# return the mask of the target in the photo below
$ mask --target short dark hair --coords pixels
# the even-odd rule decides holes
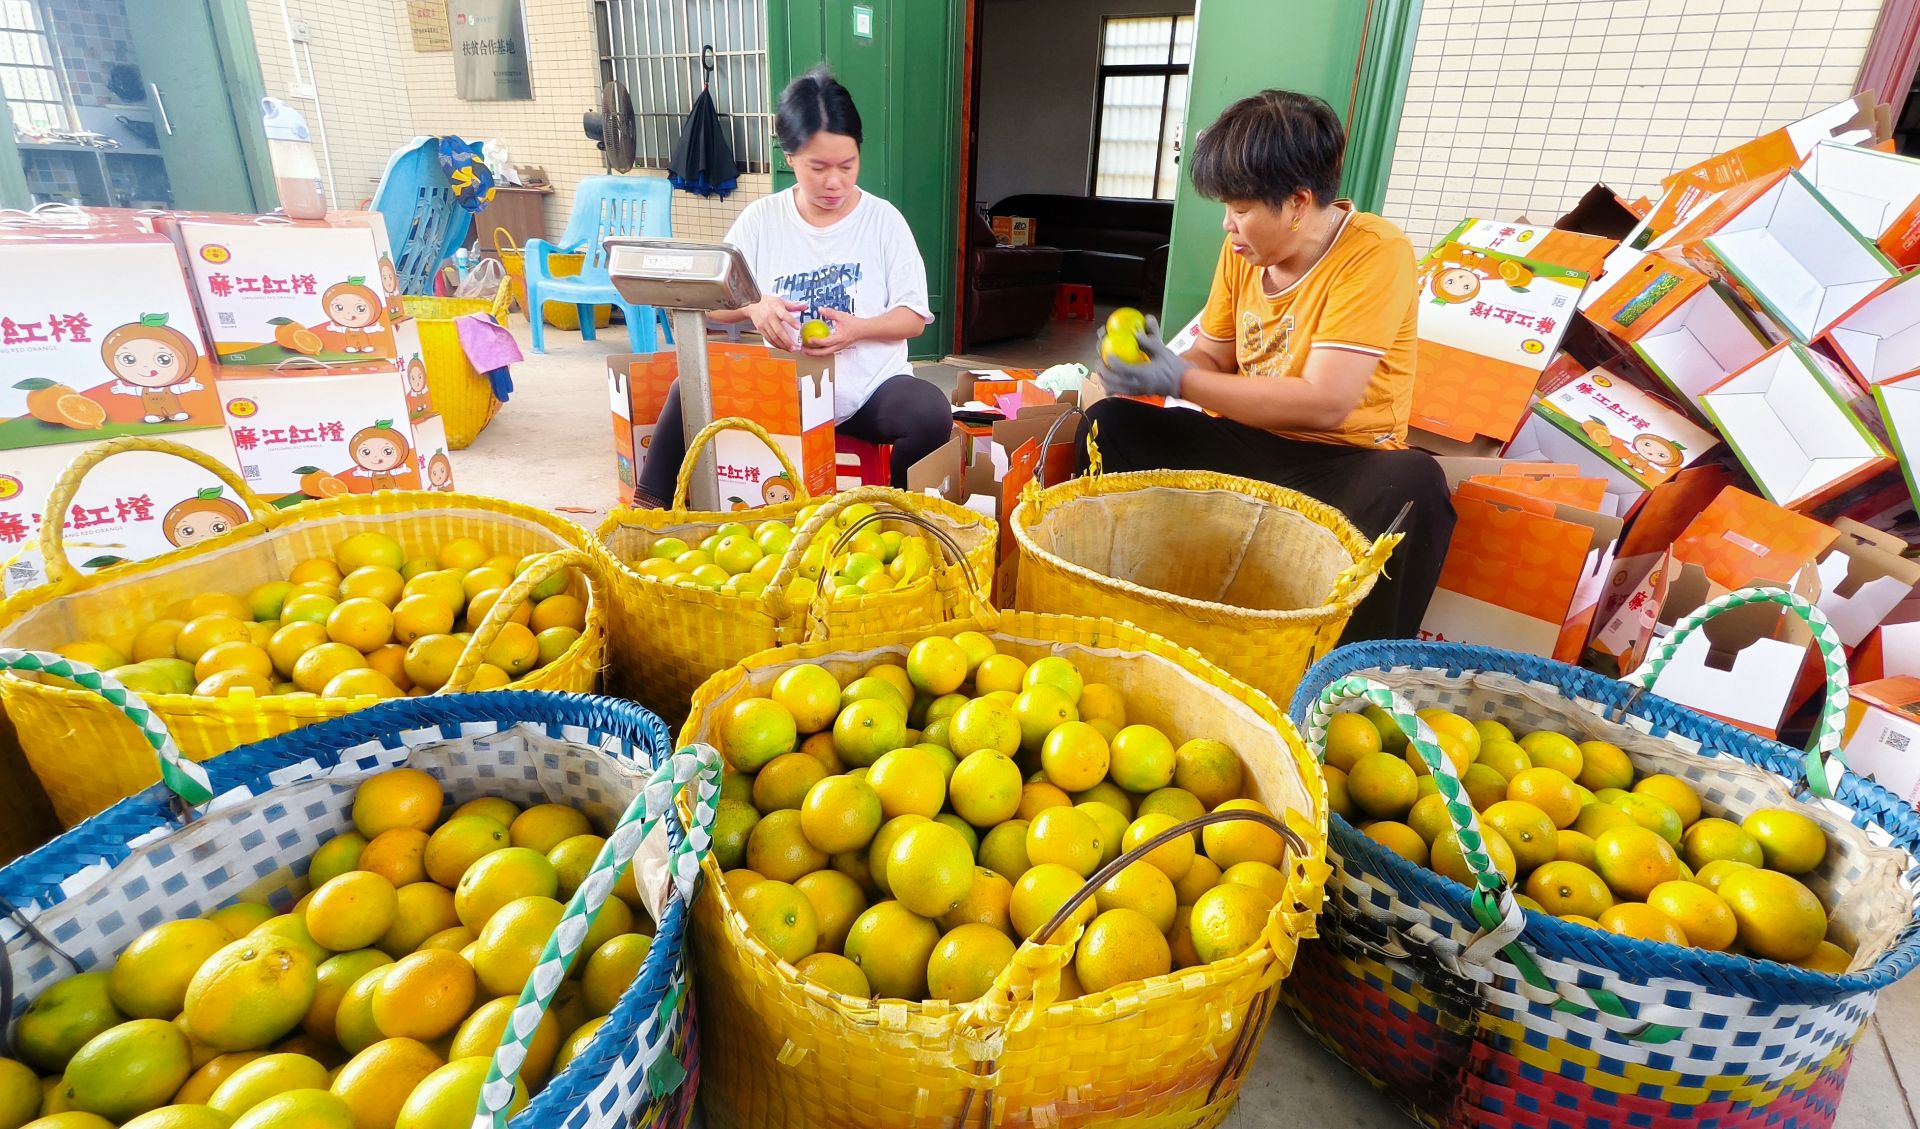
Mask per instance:
[[[1315,96],[1271,88],[1233,103],[1196,138],[1189,164],[1193,183],[1201,194],[1215,200],[1264,203],[1277,208],[1302,188],[1308,190],[1317,204],[1325,204],[1336,198],[1342,169],[1345,140],[1343,124],[1327,102]]]
[[[858,147],[863,140],[861,117],[849,92],[832,75],[826,65],[822,64],[793,79],[780,94],[775,119],[776,140],[784,153],[793,154],[804,148],[816,134],[824,131],[851,137]]]

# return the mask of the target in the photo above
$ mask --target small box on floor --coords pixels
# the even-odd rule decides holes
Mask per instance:
[[[707,350],[714,419],[741,416],[758,424],[772,435],[814,496],[834,493],[836,468],[834,445],[834,386],[831,360],[774,350],[755,339],[734,342],[710,339]],[[609,361],[609,392],[615,422],[617,459],[632,460],[634,482],[639,479],[668,388],[679,375],[676,352],[617,357]],[[720,433],[713,445],[721,510],[754,508],[793,500],[801,484],[788,481],[778,459],[754,434],[731,430]],[[626,361],[624,380],[619,370],[622,358]]]
[[[990,222],[997,244],[1010,247],[1022,247],[1036,244],[1036,220],[1029,216],[993,216]]]
[[[222,376],[216,386],[243,477],[254,490],[278,506],[341,494],[422,488],[417,425],[408,416],[404,376],[391,372],[313,376],[293,379],[271,376]]]
[[[62,522],[67,557],[82,574],[128,561],[142,560],[216,536],[252,519],[217,476],[186,460],[161,452],[127,451],[103,460],[83,478]],[[4,590],[9,594],[47,581],[44,559],[37,538],[53,486],[73,460],[95,444],[81,443],[0,452],[0,556],[8,556]],[[170,433],[164,439],[203,452],[229,468],[237,466],[233,444],[223,428]]]

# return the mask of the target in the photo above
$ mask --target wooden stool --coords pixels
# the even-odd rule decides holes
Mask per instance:
[[[1055,320],[1085,320],[1091,322],[1095,320],[1094,292],[1091,286],[1082,284],[1063,284],[1057,286],[1053,315]]]
[[[869,485],[885,486],[890,484],[891,446],[878,445],[850,436],[836,432],[835,436],[837,489],[843,490]]]

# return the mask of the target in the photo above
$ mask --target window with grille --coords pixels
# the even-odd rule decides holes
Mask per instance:
[[[772,123],[768,82],[765,0],[596,0],[600,36],[602,81],[616,80],[626,85],[636,112],[636,167],[666,168],[685,119],[704,82],[703,48],[712,47],[715,71],[710,82],[713,100],[737,161],[745,173],[770,171]]]
[[[1094,195],[1154,199],[1173,199],[1178,180],[1181,133],[1185,115],[1195,19],[1190,15],[1105,18],[1101,40],[1092,190]]]
[[[0,90],[4,91],[16,128],[37,131],[69,129],[70,119],[45,16],[37,0],[0,0]]]

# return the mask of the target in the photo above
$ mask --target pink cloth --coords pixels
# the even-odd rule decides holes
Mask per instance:
[[[462,348],[471,364],[477,371],[485,373],[522,361],[524,357],[516,341],[508,330],[494,322],[489,314],[468,314],[455,319],[455,325]]]

